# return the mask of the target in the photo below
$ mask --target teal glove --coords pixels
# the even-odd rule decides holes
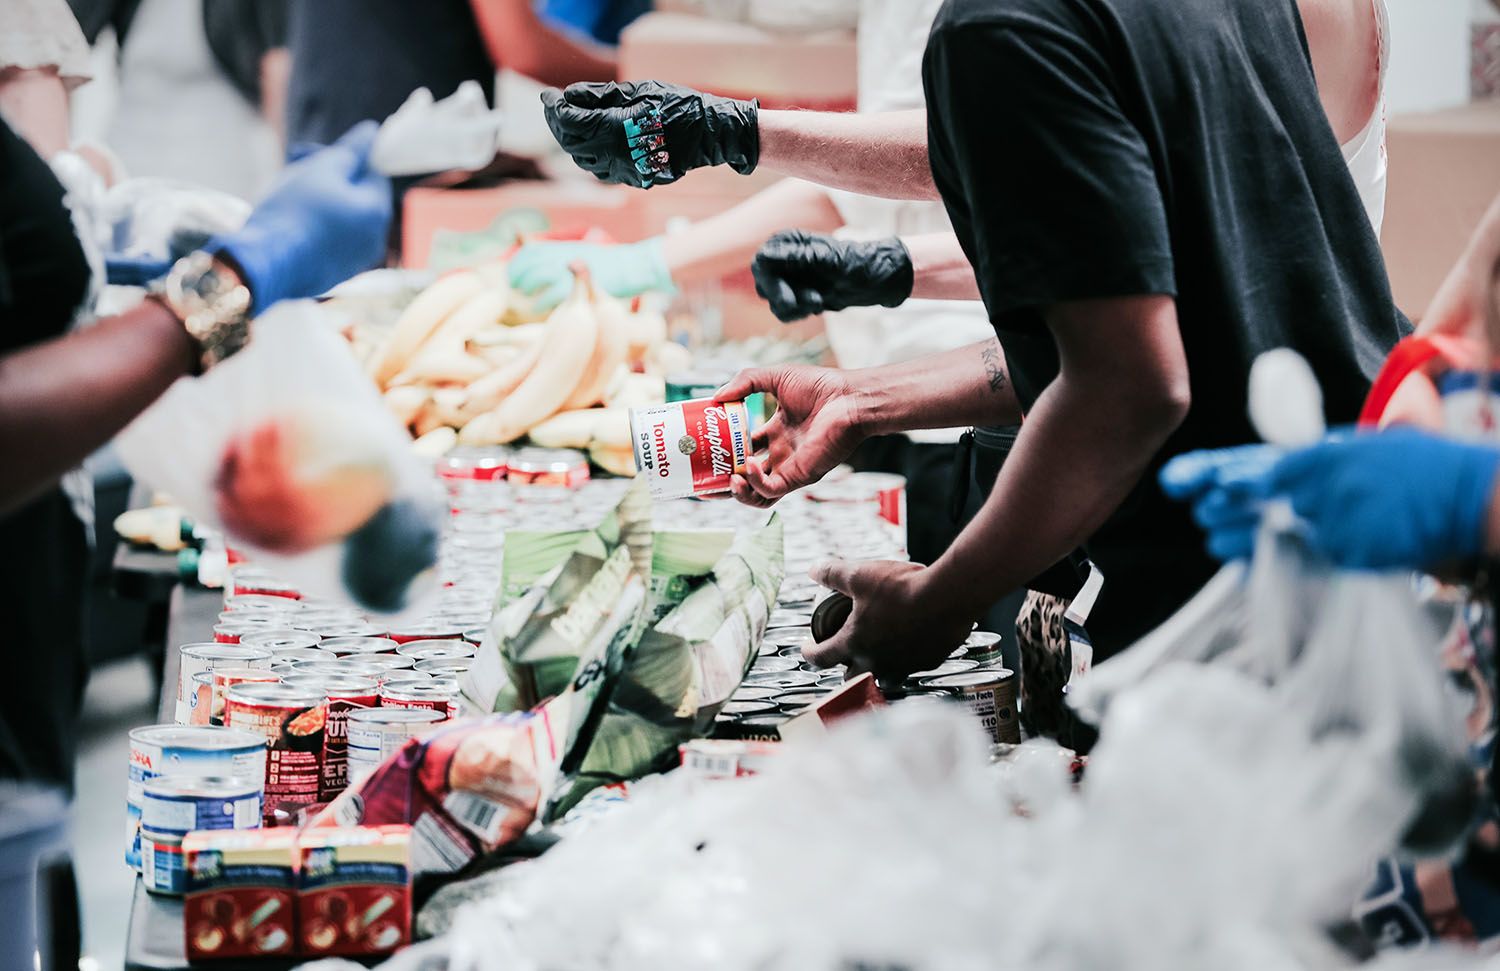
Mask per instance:
[[[605,245],[576,242],[538,242],[526,244],[513,256],[508,265],[510,284],[514,289],[533,298],[535,310],[544,312],[554,308],[572,291],[574,284],[572,265],[581,262],[587,265],[595,286],[616,297],[634,297],[649,290],[673,294],[677,290],[663,256],[661,237],[654,237],[634,244]]]

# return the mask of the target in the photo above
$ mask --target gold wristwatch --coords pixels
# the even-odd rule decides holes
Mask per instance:
[[[200,372],[206,371],[241,349],[249,340],[251,293],[230,269],[206,252],[195,251],[177,261],[164,279],[153,284],[149,296],[159,301],[180,320],[199,352]]]

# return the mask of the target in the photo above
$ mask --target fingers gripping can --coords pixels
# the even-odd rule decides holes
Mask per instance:
[[[728,493],[732,474],[743,472],[750,452],[750,424],[748,410],[743,402],[716,403],[711,399],[696,399],[632,409],[629,414],[637,469],[647,478],[651,495],[660,499]]]

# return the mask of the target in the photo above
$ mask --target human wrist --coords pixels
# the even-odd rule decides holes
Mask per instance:
[[[664,248],[664,237],[655,236],[631,245],[641,256],[642,265],[645,269],[646,285],[643,289],[656,291],[670,295],[678,291]]]
[[[929,567],[916,575],[914,593],[918,600],[931,609],[947,615],[976,620],[999,598],[981,581],[985,574],[981,571],[966,570],[957,562],[955,552],[950,548]]]

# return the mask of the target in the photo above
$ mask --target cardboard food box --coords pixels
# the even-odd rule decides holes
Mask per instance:
[[[851,30],[822,30],[803,33],[772,31],[748,24],[677,12],[651,12],[637,19],[622,31],[619,47],[619,76],[626,80],[651,79],[674,82],[729,97],[760,99],[763,108],[800,108],[808,110],[853,110],[856,104],[857,64],[855,33]]]
[[[299,953],[309,957],[383,954],[409,942],[411,922],[409,851],[410,827],[401,825],[332,829],[307,828],[299,838],[298,899]]]
[[[1415,320],[1422,315],[1491,201],[1500,193],[1500,99],[1491,99],[1444,111],[1396,116],[1391,121],[1388,134],[1389,170],[1387,208],[1381,237],[1396,304]]]
[[[187,958],[191,961],[236,957],[290,956],[295,953],[296,937],[295,879],[296,832],[289,828],[195,831],[183,838],[183,849],[187,883],[184,901],[184,935]]]

